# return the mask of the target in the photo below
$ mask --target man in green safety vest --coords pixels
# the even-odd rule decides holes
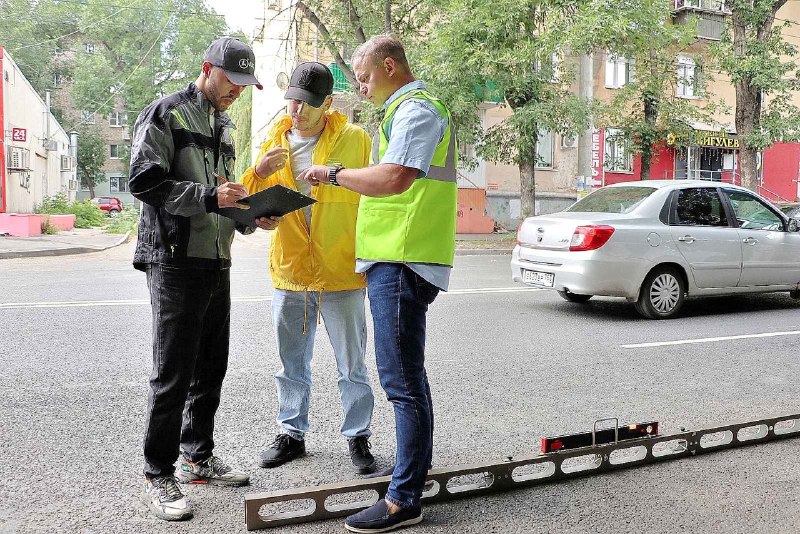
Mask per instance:
[[[386,496],[371,507],[347,518],[345,526],[353,532],[385,532],[422,521],[421,496],[432,457],[433,411],[431,395],[424,363],[426,311],[441,290],[447,290],[454,254],[457,201],[455,136],[449,111],[441,101],[426,91],[424,82],[415,80],[408,64],[402,44],[391,36],[375,36],[354,51],[352,62],[362,95],[375,105],[383,107],[385,115],[373,143],[373,166],[361,169],[319,166],[310,167],[300,176],[314,185],[328,183],[361,193],[356,232],[356,271],[366,273],[371,312],[373,316],[376,357],[380,381],[395,410],[397,449],[395,466],[387,473],[393,476]]]

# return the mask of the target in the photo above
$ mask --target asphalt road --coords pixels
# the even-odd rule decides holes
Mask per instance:
[[[196,518],[178,525],[152,520],[137,499],[141,481],[141,439],[150,363],[150,311],[144,275],[131,268],[132,243],[96,254],[0,261],[0,532],[163,533],[244,532],[244,494],[353,479],[345,440],[338,433],[341,418],[333,356],[324,334],[317,337],[308,457],[271,471],[257,468],[257,455],[276,435],[274,373],[278,366],[271,325],[265,235],[260,233],[235,242],[231,359],[217,422],[217,455],[253,474],[251,488],[188,487]],[[632,306],[618,299],[594,299],[585,305],[568,304],[552,292],[523,289],[510,283],[509,256],[457,256],[451,291],[438,297],[429,314],[427,363],[436,410],[434,466],[460,465],[534,453],[542,436],[590,429],[595,419],[616,415],[623,421],[659,420],[665,433],[799,412],[800,336],[796,334],[800,305],[784,294],[688,301],[683,318],[661,322],[639,319]],[[572,533],[649,532],[800,533],[800,438],[782,441],[427,507],[425,521],[408,532],[555,532]],[[373,423],[373,451],[383,464],[391,463],[394,446],[393,416],[376,381],[371,340],[367,350],[378,400]],[[281,528],[288,533],[344,532],[341,520]],[[642,344],[720,337],[724,339],[698,343],[646,346]],[[778,332],[786,335],[766,337],[733,337]]]

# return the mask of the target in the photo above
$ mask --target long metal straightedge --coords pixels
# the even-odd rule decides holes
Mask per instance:
[[[505,491],[566,479],[738,447],[763,443],[779,439],[800,437],[800,414],[790,415],[699,430],[646,437],[555,452],[508,459],[498,463],[486,463],[430,470],[427,477],[433,486],[421,497],[426,504]],[[387,491],[391,476],[349,481],[318,486],[245,495],[245,518],[247,530],[253,530],[347,516],[371,505]]]

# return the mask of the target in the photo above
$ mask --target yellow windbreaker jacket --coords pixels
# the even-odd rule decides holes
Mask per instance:
[[[360,195],[345,188],[325,184],[312,188],[311,194],[317,201],[312,207],[311,228],[309,229],[301,209],[285,215],[272,236],[270,255],[270,272],[274,288],[295,291],[334,291],[355,289],[365,287],[364,275],[355,273],[355,229]],[[348,123],[346,117],[339,112],[329,111],[326,115],[327,123],[312,154],[312,163],[332,166],[338,164],[346,168],[359,168],[368,166],[372,140],[362,128]],[[290,164],[286,166],[263,180],[255,176],[254,166],[246,170],[241,180],[251,194],[276,184],[297,190]],[[260,160],[266,151],[277,146],[289,147],[285,134],[291,127],[291,117],[285,116],[272,127],[256,161]]]

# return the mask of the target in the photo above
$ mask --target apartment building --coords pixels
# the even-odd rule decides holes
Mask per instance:
[[[122,98],[114,98],[110,103],[112,110],[104,112],[98,111],[95,106],[82,110],[75,102],[72,92],[72,81],[57,74],[54,75],[52,91],[53,105],[62,111],[64,121],[68,127],[76,128],[82,126],[90,127],[103,136],[105,143],[105,162],[102,168],[105,180],[99,182],[94,189],[94,196],[113,196],[118,198],[126,205],[132,205],[136,202],[129,191],[127,166],[129,157],[130,135],[129,121],[134,119],[129,117]],[[69,49],[56,49],[55,61],[61,63],[74,63],[77,54],[93,54],[98,52],[96,43],[76,39],[69,42]],[[79,188],[76,194],[78,200],[90,199],[92,193],[86,183],[78,176]]]

